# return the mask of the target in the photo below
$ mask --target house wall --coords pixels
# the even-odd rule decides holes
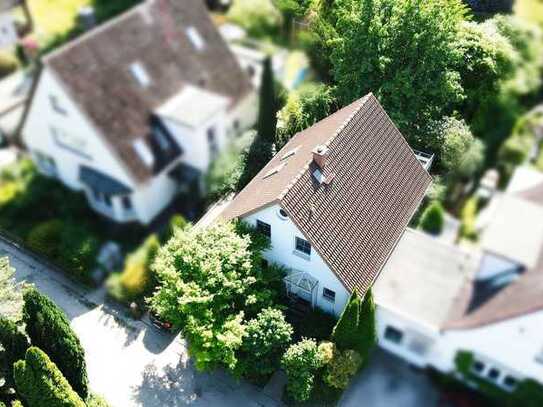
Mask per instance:
[[[258,111],[258,107],[259,105],[257,92],[253,90],[233,108],[227,113],[226,120],[227,135],[230,137],[241,135],[245,131],[253,127],[257,121]]]
[[[319,281],[316,291],[316,305],[325,311],[333,314],[339,316],[348,300],[350,295],[346,289],[316,251],[314,247],[312,247],[311,255],[309,259],[297,255],[294,250],[295,244],[295,236],[306,239],[295,224],[289,219],[285,220],[279,216],[279,205],[272,205],[243,218],[243,220],[256,227],[257,220],[263,221],[271,226],[271,248],[263,254],[267,260],[283,265],[293,270],[298,271],[308,272]],[[322,297],[324,287],[334,291],[336,294],[334,303],[332,303]]]

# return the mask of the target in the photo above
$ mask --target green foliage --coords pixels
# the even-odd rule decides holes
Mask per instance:
[[[19,66],[19,63],[15,55],[11,53],[3,50],[0,54],[0,79],[16,71]]]
[[[455,44],[460,26],[466,15],[466,11],[460,0],[419,0],[394,2],[387,0],[344,0],[330,7],[327,20],[333,32],[329,45],[334,77],[340,101],[344,105],[368,93],[373,91],[401,131],[414,146],[429,150],[436,150],[439,146],[429,130],[430,124],[449,112],[454,105],[460,103],[464,98],[460,74],[455,69],[463,58]],[[432,86],[428,86],[428,78],[432,78]]]
[[[31,341],[32,345],[44,350],[58,367],[76,392],[85,400],[88,394],[88,383],[84,350],[81,345],[78,338],[71,328],[68,320],[62,310],[55,305],[50,299],[32,288],[26,290],[24,294],[23,320],[26,325],[26,331]]]
[[[61,235],[63,227],[64,226],[62,221],[58,219],[53,219],[37,225],[29,232],[26,242],[29,248],[50,258],[56,258],[59,254]]]
[[[102,397],[95,394],[91,394],[87,400],[86,403],[87,407],[110,407],[109,403]]]
[[[356,349],[360,340],[358,333],[358,328],[360,320],[360,313],[361,301],[355,289],[352,294],[337,323],[332,333],[332,339],[337,346],[341,349]]]
[[[295,134],[309,127],[328,116],[335,110],[335,99],[332,93],[332,88],[323,84],[308,84],[302,86],[297,90],[290,93],[285,105],[278,113],[277,136],[277,149],[282,148],[290,139]]]
[[[359,353],[353,350],[340,351],[333,348],[332,357],[326,365],[324,380],[326,384],[332,387],[343,390],[347,388],[351,379],[358,371],[362,364],[363,360]]]
[[[469,128],[465,122],[451,117],[443,118],[441,123],[438,127],[443,139],[443,145],[441,151],[441,161],[444,168],[450,178],[466,180],[475,175],[481,168],[484,162],[484,144],[479,140],[474,138]]]
[[[85,407],[85,404],[75,391],[71,388],[69,383],[64,377],[61,372],[43,351],[36,347],[30,347],[26,353],[25,360],[21,360],[16,363],[14,367],[14,373],[17,391],[25,401],[28,407]]]
[[[371,288],[366,293],[362,302],[359,321],[358,334],[360,338],[357,346],[352,349],[356,350],[364,360],[367,360],[370,352],[376,344],[377,339],[375,310],[375,306]]]
[[[276,93],[274,77],[272,67],[272,62],[271,57],[267,57],[264,62],[263,67],[262,77],[259,100],[259,110],[257,124],[257,136],[260,141],[270,143],[274,143],[276,130],[277,119],[276,115],[277,111],[278,103],[276,99]]]
[[[259,313],[257,317],[249,321],[246,326],[245,335],[239,351],[238,359],[240,360],[239,366],[239,370],[242,375],[249,376],[266,376],[272,374],[279,366],[280,359],[283,353],[291,341],[293,330],[292,326],[286,321],[281,310],[272,308],[266,308]]]
[[[460,231],[460,237],[472,241],[476,241],[478,236],[476,228],[476,218],[479,205],[478,198],[474,196],[468,199],[465,203],[461,211],[460,218],[461,222]]]
[[[0,317],[0,346],[2,349],[0,361],[1,361],[1,367],[2,376],[5,380],[8,386],[13,386],[13,364],[20,359],[23,359],[26,351],[29,346],[27,337],[20,331],[15,323],[3,317]]]
[[[464,375],[466,375],[469,373],[474,360],[473,353],[466,351],[459,351],[455,356],[455,361],[454,359],[456,370]]]
[[[107,283],[108,293],[119,302],[127,303],[141,299],[146,295],[150,294],[156,284],[155,278],[151,270],[151,265],[160,247],[159,241],[157,235],[150,235],[136,251],[127,256],[125,262],[123,271],[119,274],[114,274],[109,278]]]
[[[246,329],[244,318],[256,315],[261,309],[272,305],[277,294],[266,281],[271,268],[263,268],[261,252],[270,245],[267,239],[255,240],[248,234],[237,233],[235,225],[219,223],[204,229],[187,228],[175,234],[173,238],[160,249],[153,265],[159,284],[158,288],[150,300],[151,307],[160,315],[178,327],[182,327],[189,342],[189,350],[199,369],[210,369],[221,365],[233,370],[237,364],[236,352],[241,345]]]
[[[330,339],[334,327],[336,323],[336,318],[332,315],[323,311],[317,307],[306,312],[301,319],[294,314],[288,314],[289,316],[288,320],[293,326],[295,330],[295,336],[297,339],[304,338],[313,338],[319,341],[322,340],[326,340]]]
[[[438,201],[434,201],[423,211],[420,221],[420,228],[426,232],[433,235],[438,235],[442,232],[444,224],[444,216],[445,212],[442,204]]]
[[[232,22],[241,26],[253,37],[264,37],[276,35],[282,22],[282,17],[280,12],[274,5],[272,0],[235,0],[227,13],[227,19]]]
[[[288,378],[287,389],[288,394],[296,401],[304,401],[309,399],[314,385],[315,377],[318,371],[323,365],[323,361],[322,356],[319,352],[315,339],[304,339],[299,342],[290,346],[285,353],[282,358],[281,364],[286,373]]]
[[[115,16],[136,5],[143,0],[117,0],[113,1],[109,0],[91,0],[91,3],[96,13],[97,18],[99,22],[103,22]]]
[[[535,380],[530,379],[526,379],[518,384],[515,390],[511,394],[508,398],[507,402],[507,406],[512,407],[516,406],[531,407],[537,407],[543,405],[543,386]]]
[[[20,284],[17,284],[14,278],[15,270],[10,266],[9,259],[6,255],[5,257],[0,257],[0,315],[12,320],[18,320],[20,316],[23,301]]]

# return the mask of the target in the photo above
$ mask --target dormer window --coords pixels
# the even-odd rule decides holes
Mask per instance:
[[[139,85],[145,88],[149,86],[151,84],[151,80],[147,72],[141,62],[135,62],[130,65],[130,71],[135,80],[137,81]]]
[[[154,157],[151,151],[143,139],[139,139],[134,141],[133,145],[134,149],[141,160],[149,167],[151,167],[154,163]]]
[[[195,27],[191,26],[186,29],[186,33],[190,41],[194,47],[197,51],[202,51],[205,47],[205,42]]]
[[[171,147],[170,141],[162,128],[158,126],[155,126],[153,130],[154,130],[153,133],[157,142],[159,146],[162,151],[169,151]]]

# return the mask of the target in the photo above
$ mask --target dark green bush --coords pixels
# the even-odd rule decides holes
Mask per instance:
[[[358,333],[358,329],[360,318],[360,311],[361,303],[360,298],[354,290],[334,329],[332,335],[332,339],[339,349],[343,350],[348,349],[357,349],[360,338]]]
[[[33,346],[37,346],[45,351],[64,375],[74,390],[85,400],[88,395],[88,382],[86,369],[85,354],[78,338],[71,328],[68,320],[62,310],[58,307],[48,298],[32,288],[24,292],[23,320],[26,325],[26,330]]]
[[[425,210],[422,215],[420,221],[420,226],[422,230],[433,235],[438,235],[442,232],[444,224],[444,217],[445,211],[443,207],[439,201],[433,201]]]
[[[372,291],[370,288],[366,293],[362,302],[360,313],[358,332],[359,336],[358,346],[353,348],[355,350],[359,353],[364,361],[366,361],[377,340],[375,309]]]
[[[19,65],[17,58],[12,54],[6,51],[2,51],[0,54],[0,79],[16,71]]]
[[[61,235],[64,225],[62,221],[58,219],[54,219],[38,224],[29,232],[26,242],[29,248],[51,259],[56,259],[60,252]]]
[[[28,349],[29,345],[26,335],[20,331],[15,323],[5,318],[0,317],[0,344],[3,349],[3,354],[1,359],[3,364],[2,369],[6,383],[10,387],[14,385],[13,378],[13,364],[17,361],[24,358],[26,350]]]
[[[36,347],[32,347],[27,350],[25,359],[17,362],[14,367],[14,374],[17,390],[29,407],[85,407],[85,404],[75,391],[71,387],[58,368],[43,351]]]

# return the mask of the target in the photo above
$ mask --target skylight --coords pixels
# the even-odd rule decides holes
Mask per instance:
[[[322,172],[318,168],[313,171],[313,176],[319,183],[323,183],[324,179],[324,176]]]
[[[267,178],[279,172],[285,165],[285,163],[283,163],[273,168],[266,173],[263,178]]]
[[[195,49],[199,51],[203,50],[205,46],[205,42],[195,27],[191,26],[186,29],[186,33],[188,37]]]
[[[139,84],[143,87],[147,87],[151,84],[151,80],[148,74],[143,66],[140,62],[135,62],[130,65],[130,71],[133,76]]]
[[[297,147],[287,152],[282,156],[281,160],[285,160],[294,155],[295,155],[300,147],[300,146]]]
[[[149,167],[151,167],[154,163],[154,157],[151,151],[144,141],[143,139],[138,139],[134,141],[133,146],[136,152],[142,161]]]

